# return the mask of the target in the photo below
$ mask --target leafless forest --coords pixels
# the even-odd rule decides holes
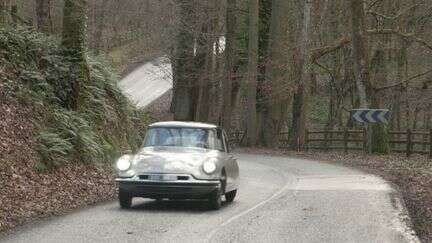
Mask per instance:
[[[122,221],[117,213],[102,206],[100,222],[93,218],[93,210],[85,210],[74,227],[60,227],[62,220],[44,224],[50,236],[84,231],[100,228],[101,239],[116,233],[114,225],[132,221],[144,229],[131,234],[122,231],[122,236],[158,238],[160,233],[178,240],[175,233],[190,230],[186,236],[200,236],[195,228],[202,220],[209,225],[200,233],[205,236],[213,223],[229,218],[228,226],[237,230],[230,240],[237,241],[237,235],[255,236],[242,231],[249,229],[272,230],[287,238],[291,232],[302,237],[343,235],[342,241],[350,238],[349,230],[360,236],[381,237],[402,233],[388,228],[395,220],[379,221],[388,209],[407,209],[416,233],[425,242],[432,242],[432,46],[432,0],[0,0],[0,233],[38,218],[61,214],[95,203],[113,200],[117,193],[113,170],[118,158],[125,154],[139,153],[148,125],[159,119],[152,112],[156,111],[174,120],[207,122],[219,125],[227,131],[230,143],[244,147],[235,151],[242,156],[242,202],[231,206],[222,215],[182,209],[176,206],[138,210],[144,221],[132,220],[126,213]],[[142,97],[152,92],[157,97],[171,87],[171,83],[144,72],[134,75],[133,69],[156,69],[158,64],[155,60],[168,60],[166,73],[174,87],[147,110],[135,105],[122,85],[131,76],[129,88]],[[352,109],[388,109],[392,113],[389,123],[362,124],[352,121]],[[362,171],[379,176],[398,187],[381,191],[376,179],[369,181]],[[155,93],[156,85],[147,83],[155,80],[164,82],[164,88]],[[297,191],[300,184],[317,184],[316,188]],[[395,217],[403,217],[403,224],[410,224],[404,213],[391,213]],[[398,206],[395,200],[400,191],[405,205]],[[268,210],[259,205],[271,199],[274,204],[267,204]],[[313,161],[335,161],[338,166]],[[263,227],[265,221],[280,225]],[[279,213],[289,208],[291,216]],[[169,221],[163,211],[167,211],[174,221]],[[239,221],[237,216],[255,221]],[[259,213],[253,219],[250,209]],[[353,172],[342,166],[357,168]],[[203,162],[212,160],[202,155]],[[334,183],[336,189],[325,186]],[[386,201],[380,207],[379,198]],[[356,221],[358,215],[365,221]],[[290,227],[300,222],[300,227]]]
[[[386,108],[392,110],[392,119],[389,126],[391,130],[420,129],[431,129],[432,37],[432,0],[313,0],[309,1],[291,0],[228,0],[224,1],[196,0],[121,0],[81,0],[72,2],[86,5],[86,48],[96,53],[109,53],[123,61],[146,59],[164,55],[168,56],[173,64],[174,89],[171,109],[176,120],[189,120],[206,121],[222,124],[227,130],[247,130],[247,145],[278,146],[278,134],[282,131],[290,131],[290,140],[293,147],[303,147],[305,130],[318,127],[330,129],[357,126],[349,120],[349,111],[354,108]],[[3,0],[1,5],[12,14],[2,14],[3,21],[19,22],[57,36],[62,36],[64,2],[60,0],[13,1]],[[377,126],[377,131],[386,129]],[[380,136],[386,132],[375,132]]]

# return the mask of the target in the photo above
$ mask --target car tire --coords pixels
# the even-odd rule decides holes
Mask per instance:
[[[226,201],[229,202],[233,202],[236,196],[237,192],[237,190],[233,190],[235,191],[231,191],[225,194]]]
[[[124,209],[128,209],[131,208],[132,204],[132,196],[126,192],[119,190],[119,195],[118,195],[120,206],[120,207]]]
[[[208,200],[209,200],[209,208],[212,210],[219,210],[221,208],[222,204],[222,196],[221,189],[218,189],[211,193]]]

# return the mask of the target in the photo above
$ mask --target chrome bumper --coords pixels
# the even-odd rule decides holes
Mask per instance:
[[[188,180],[170,180],[168,181],[160,180],[140,179],[140,176],[135,176],[131,178],[117,178],[116,181],[119,185],[119,189],[132,195],[130,196],[152,198],[188,198],[192,199],[205,197],[212,192],[220,188],[222,184],[217,180],[198,180],[189,175],[175,175],[185,179],[188,176]]]

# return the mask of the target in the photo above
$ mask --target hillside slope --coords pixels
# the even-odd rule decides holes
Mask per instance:
[[[62,213],[86,205],[106,200],[114,197],[115,189],[112,177],[112,163],[123,149],[136,149],[139,144],[146,124],[148,120],[147,115],[133,107],[117,86],[118,79],[104,58],[88,55],[91,83],[83,88],[86,95],[85,103],[78,112],[67,109],[66,98],[71,89],[70,80],[77,77],[71,71],[71,63],[66,56],[58,40],[25,29],[0,29],[0,206],[0,232],[38,217]]]

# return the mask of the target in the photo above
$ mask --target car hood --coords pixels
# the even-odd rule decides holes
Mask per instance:
[[[218,158],[219,151],[196,148],[170,147],[145,147],[138,154],[134,156],[132,169],[137,173],[164,173],[187,174],[191,174],[197,177],[201,177],[202,173],[201,167],[204,162],[212,158]]]

